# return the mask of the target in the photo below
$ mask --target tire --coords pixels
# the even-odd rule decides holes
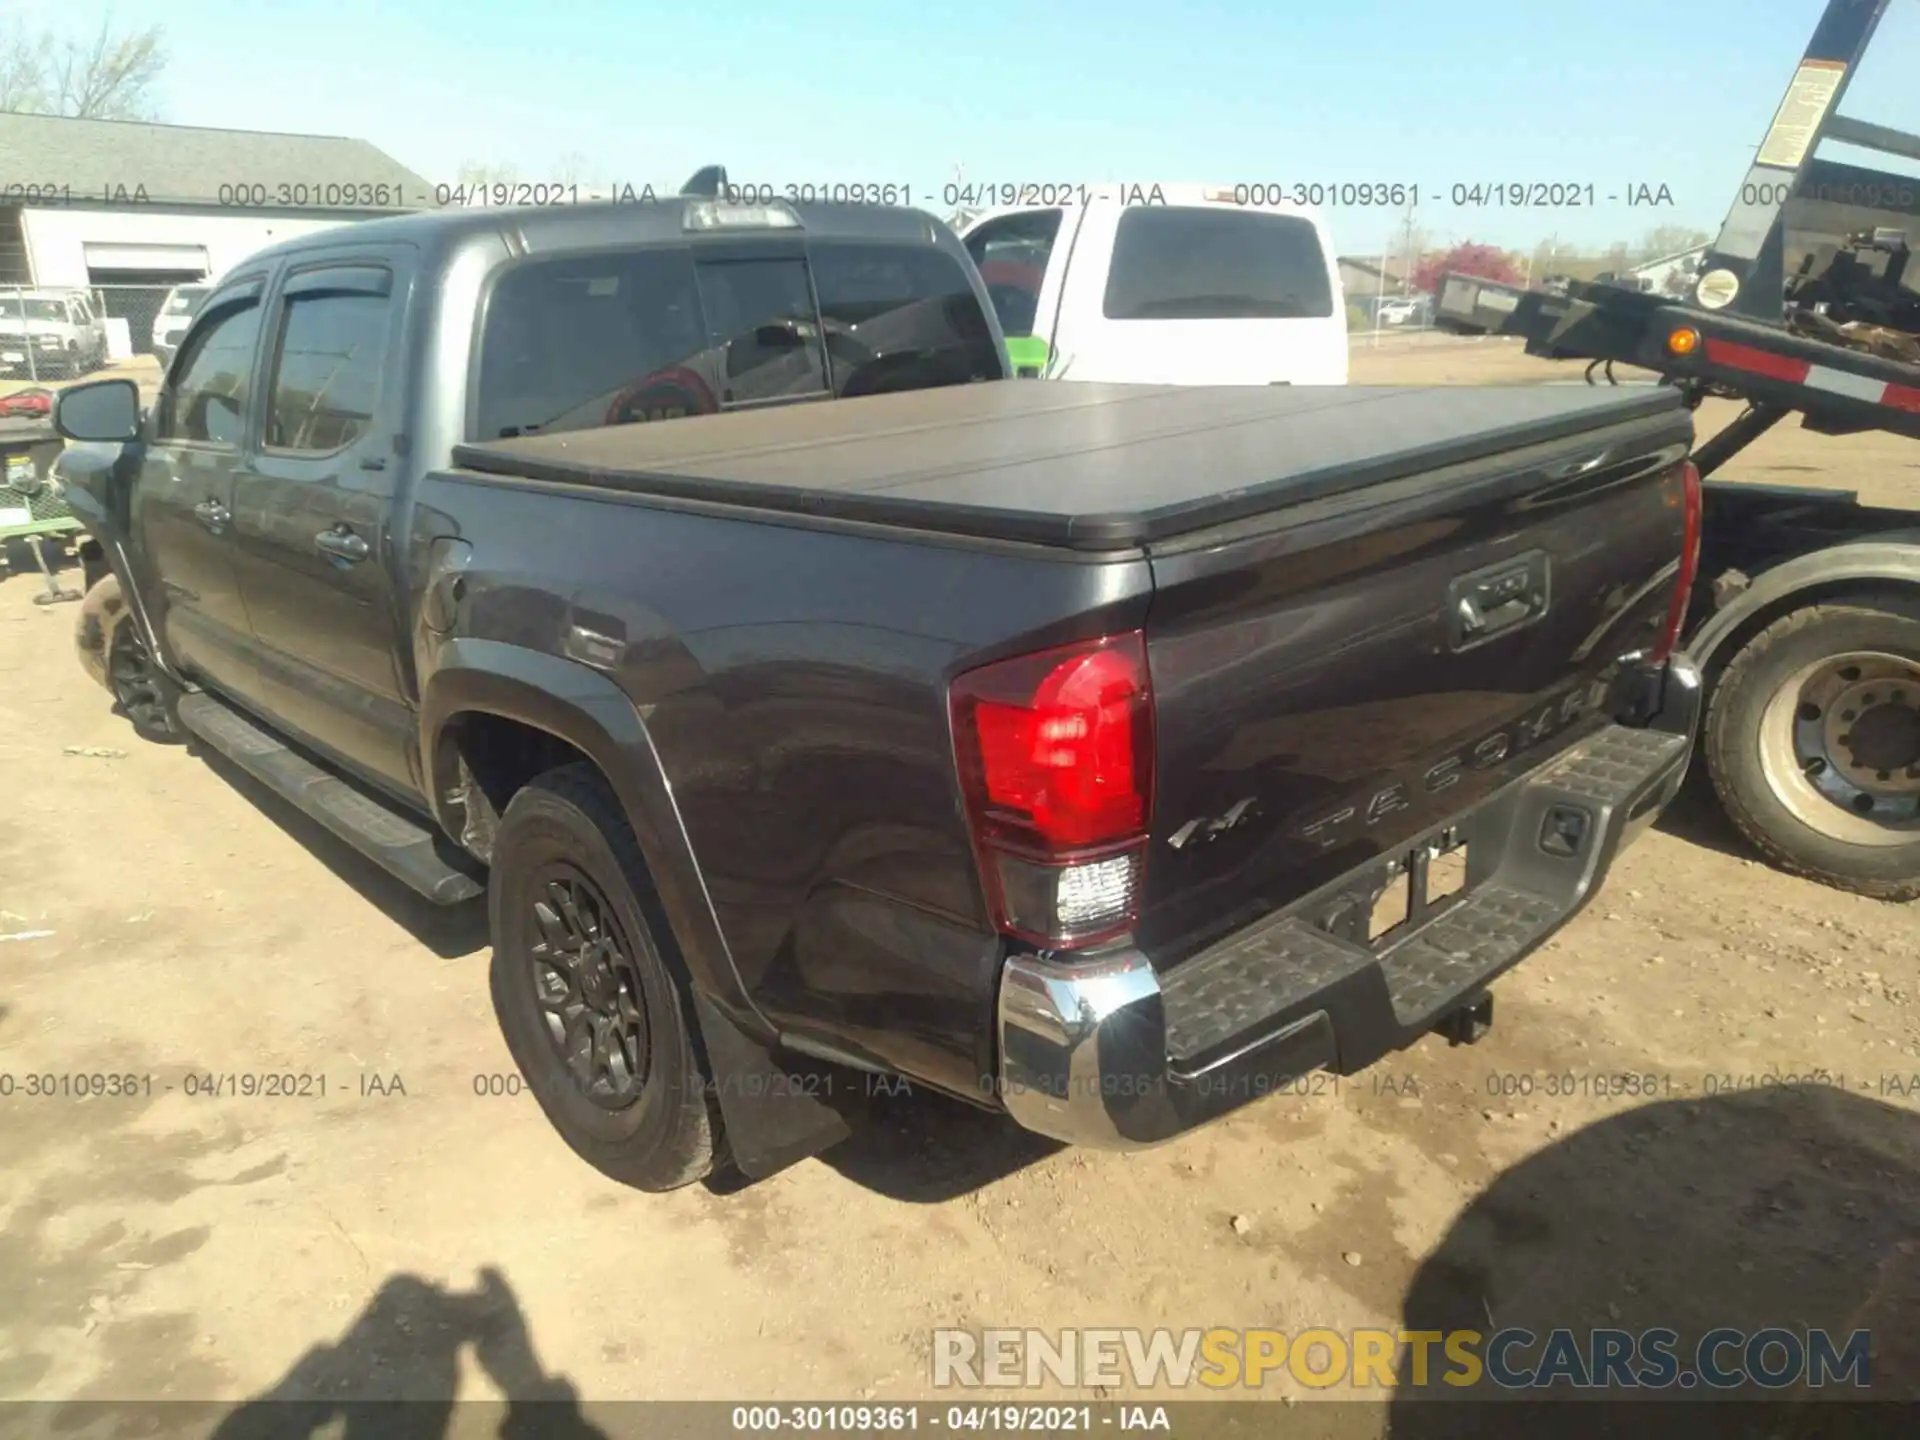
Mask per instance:
[[[1908,673],[1920,681],[1920,597],[1891,591],[1813,605],[1791,612],[1753,637],[1724,668],[1710,698],[1704,735],[1707,770],[1724,809],[1739,831],[1767,858],[1792,873],[1868,897],[1899,901],[1920,897],[1920,770],[1908,741],[1920,732],[1920,684],[1902,683]],[[1862,768],[1861,751],[1818,738],[1866,713],[1887,714],[1886,746],[1870,753],[1879,764],[1891,756],[1909,763],[1874,772]]]
[[[109,573],[88,587],[76,627],[76,645],[83,667],[113,695],[116,711],[124,716],[142,739],[161,744],[182,744],[187,735],[177,716],[178,688],[155,668],[142,636],[126,605],[117,576]]]
[[[507,806],[494,840],[488,898],[493,951],[490,974],[493,1002],[509,1050],[546,1117],[576,1154],[612,1179],[653,1193],[676,1189],[703,1178],[725,1163],[723,1134],[682,966],[631,828],[617,799],[593,765],[582,762],[548,772],[523,787]],[[543,985],[574,1002],[574,1016],[598,1022],[601,1037],[616,1034],[615,1017],[624,1015],[641,1040],[594,1050],[574,1068],[563,1055],[538,994]],[[584,922],[597,910],[599,923],[574,925],[572,933],[611,936],[614,951],[578,962],[586,977],[565,980],[558,967],[541,964],[539,947],[568,929],[555,884]],[[535,902],[544,902],[553,923],[544,932]],[[602,1092],[596,1097],[577,1075],[591,1075]],[[619,1067],[601,1063],[605,1056],[618,1057]]]

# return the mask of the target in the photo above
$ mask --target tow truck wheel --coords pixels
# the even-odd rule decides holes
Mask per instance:
[[[1920,599],[1896,592],[1808,606],[1773,622],[1738,652],[1717,681],[1709,707],[1705,737],[1707,766],[1719,798],[1733,822],[1754,845],[1782,868],[1842,889],[1878,898],[1903,901],[1920,897]]]
[[[610,1177],[646,1191],[666,1191],[697,1181],[725,1162],[723,1135],[685,986],[662,950],[673,942],[633,833],[617,799],[594,767],[582,761],[541,775],[515,794],[500,821],[490,867],[491,990],[508,1049],[549,1121],[578,1155]]]

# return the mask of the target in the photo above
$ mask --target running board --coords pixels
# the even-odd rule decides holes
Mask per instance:
[[[202,691],[181,697],[178,716],[187,728],[242,769],[417,892],[437,904],[452,905],[483,895],[485,886],[441,857],[434,833],[411,815],[354,787],[300,753],[238,711]]]

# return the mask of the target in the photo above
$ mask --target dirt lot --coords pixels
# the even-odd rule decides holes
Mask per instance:
[[[1128,1156],[1054,1149],[995,1119],[922,1096],[886,1097],[840,1149],[743,1191],[642,1196],[605,1181],[563,1149],[530,1099],[476,1094],[512,1071],[488,1002],[479,911],[433,912],[258,787],[184,750],[140,744],[72,659],[73,606],[34,607],[34,577],[0,585],[0,1154],[0,1397],[65,1402],[35,1413],[64,1431],[122,1414],[89,1403],[303,1394],[623,1398],[930,1397],[929,1331],[936,1326],[1529,1327],[1873,1329],[1875,1394],[1919,1395],[1920,1211],[1920,939],[1911,913],[1788,878],[1754,863],[1696,794],[1625,856],[1595,907],[1497,988],[1498,1024],[1475,1048],[1429,1039],[1374,1074],[1274,1098],[1159,1150]],[[1876,439],[1823,441],[1786,431],[1756,446],[1735,474],[1859,488],[1875,499],[1919,503],[1920,451]],[[1501,342],[1401,343],[1356,355],[1355,383],[1525,382],[1550,370]],[[325,1096],[208,1098],[190,1076],[324,1076]],[[61,1077],[140,1076],[132,1096],[75,1098]],[[1339,1409],[1347,1434],[1377,1431],[1391,1396]],[[1329,1395],[1275,1374],[1258,1395],[1309,1405]]]

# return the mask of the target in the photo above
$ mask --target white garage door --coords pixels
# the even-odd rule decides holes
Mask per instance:
[[[199,277],[210,272],[206,247],[199,245],[113,244],[88,242],[83,246],[86,267],[93,272],[174,272]]]

